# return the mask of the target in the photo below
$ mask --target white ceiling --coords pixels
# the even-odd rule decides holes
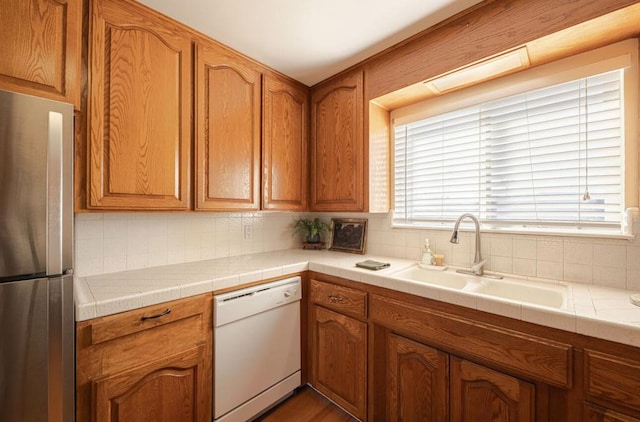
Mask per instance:
[[[380,51],[481,1],[477,0],[210,0],[139,0],[143,3],[194,28],[227,45],[293,78],[310,86]]]

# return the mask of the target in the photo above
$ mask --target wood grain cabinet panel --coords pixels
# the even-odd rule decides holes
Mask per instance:
[[[365,211],[365,193],[364,160],[365,152],[363,118],[363,72],[359,70],[336,80],[331,81],[316,88],[311,95],[311,195],[310,208],[315,211]]]
[[[206,294],[76,323],[76,420],[102,422],[182,421],[211,422],[212,378],[212,338],[213,334],[212,295]]]
[[[608,401],[612,403],[618,403],[635,410],[640,411],[640,361],[626,359],[613,355],[592,350],[585,350],[585,367],[586,391],[590,397]]]
[[[370,295],[370,315],[373,321],[394,329],[411,334],[430,343],[446,349],[460,350],[470,356],[490,361],[539,380],[563,388],[570,388],[572,384],[572,347],[568,344],[478,321],[460,317],[446,313],[375,295]]]
[[[535,389],[533,385],[496,371],[452,356],[451,361],[451,422],[533,422],[535,418]]]
[[[640,422],[640,418],[637,418],[622,414],[609,409],[594,405],[590,403],[585,403],[584,408],[584,415],[583,420],[586,422]]]
[[[196,163],[196,209],[219,210],[260,210],[261,89],[261,72],[249,62],[216,45],[207,46],[196,45],[196,146],[195,151]]]
[[[205,347],[200,346],[176,356],[171,356],[130,371],[105,377],[94,382],[95,399],[94,404],[95,422],[137,422],[160,421],[199,421],[198,398],[198,380],[204,370],[202,359]]]
[[[96,0],[92,2],[90,40],[90,71],[91,77],[89,101],[89,177],[88,196],[89,208],[106,209],[187,209],[189,205],[189,189],[191,82],[191,39],[188,32],[137,3],[114,0]]]
[[[394,334],[389,334],[387,357],[387,382],[388,422],[411,421],[447,421],[449,412],[448,394],[449,390],[449,358],[446,353]]]
[[[302,211],[307,208],[308,164],[307,148],[308,130],[308,93],[300,87],[294,85],[283,79],[265,75],[263,82],[263,133],[262,144],[263,156],[262,160],[263,174],[262,190],[263,194],[262,209],[279,210]]]
[[[312,310],[312,383],[315,388],[358,418],[364,421],[366,412],[367,324],[353,318],[313,305]]]
[[[311,300],[326,307],[336,310],[342,313],[353,315],[357,317],[367,317],[367,293],[359,290],[324,282],[312,278],[311,283]]]
[[[0,49],[2,56],[0,63],[0,89],[15,91],[74,104],[76,109],[80,108],[81,53],[82,9],[82,0],[0,0]]]

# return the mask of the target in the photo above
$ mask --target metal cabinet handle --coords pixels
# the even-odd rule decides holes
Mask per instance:
[[[169,307],[162,312],[154,315],[149,316],[145,316],[141,317],[141,320],[144,321],[152,319],[158,318],[171,313],[171,309]]]
[[[336,303],[344,303],[345,301],[344,297],[340,296],[329,295],[328,297],[331,302]]]

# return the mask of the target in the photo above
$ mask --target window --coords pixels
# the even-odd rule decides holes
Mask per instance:
[[[625,70],[618,67],[597,74],[593,73],[563,82],[458,108],[449,104],[450,111],[418,118],[394,116],[394,225],[432,226],[440,224],[448,226],[463,212],[473,212],[488,227],[515,230],[607,231],[620,233],[625,204]]]

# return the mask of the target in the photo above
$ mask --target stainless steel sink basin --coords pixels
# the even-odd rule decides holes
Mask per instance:
[[[497,297],[509,300],[561,309],[566,307],[567,299],[567,287],[562,285],[556,285],[506,278],[499,280],[461,274],[457,273],[452,270],[440,271],[427,270],[415,265],[404,270],[391,274],[392,277],[414,281],[442,287],[464,291],[486,296]]]

